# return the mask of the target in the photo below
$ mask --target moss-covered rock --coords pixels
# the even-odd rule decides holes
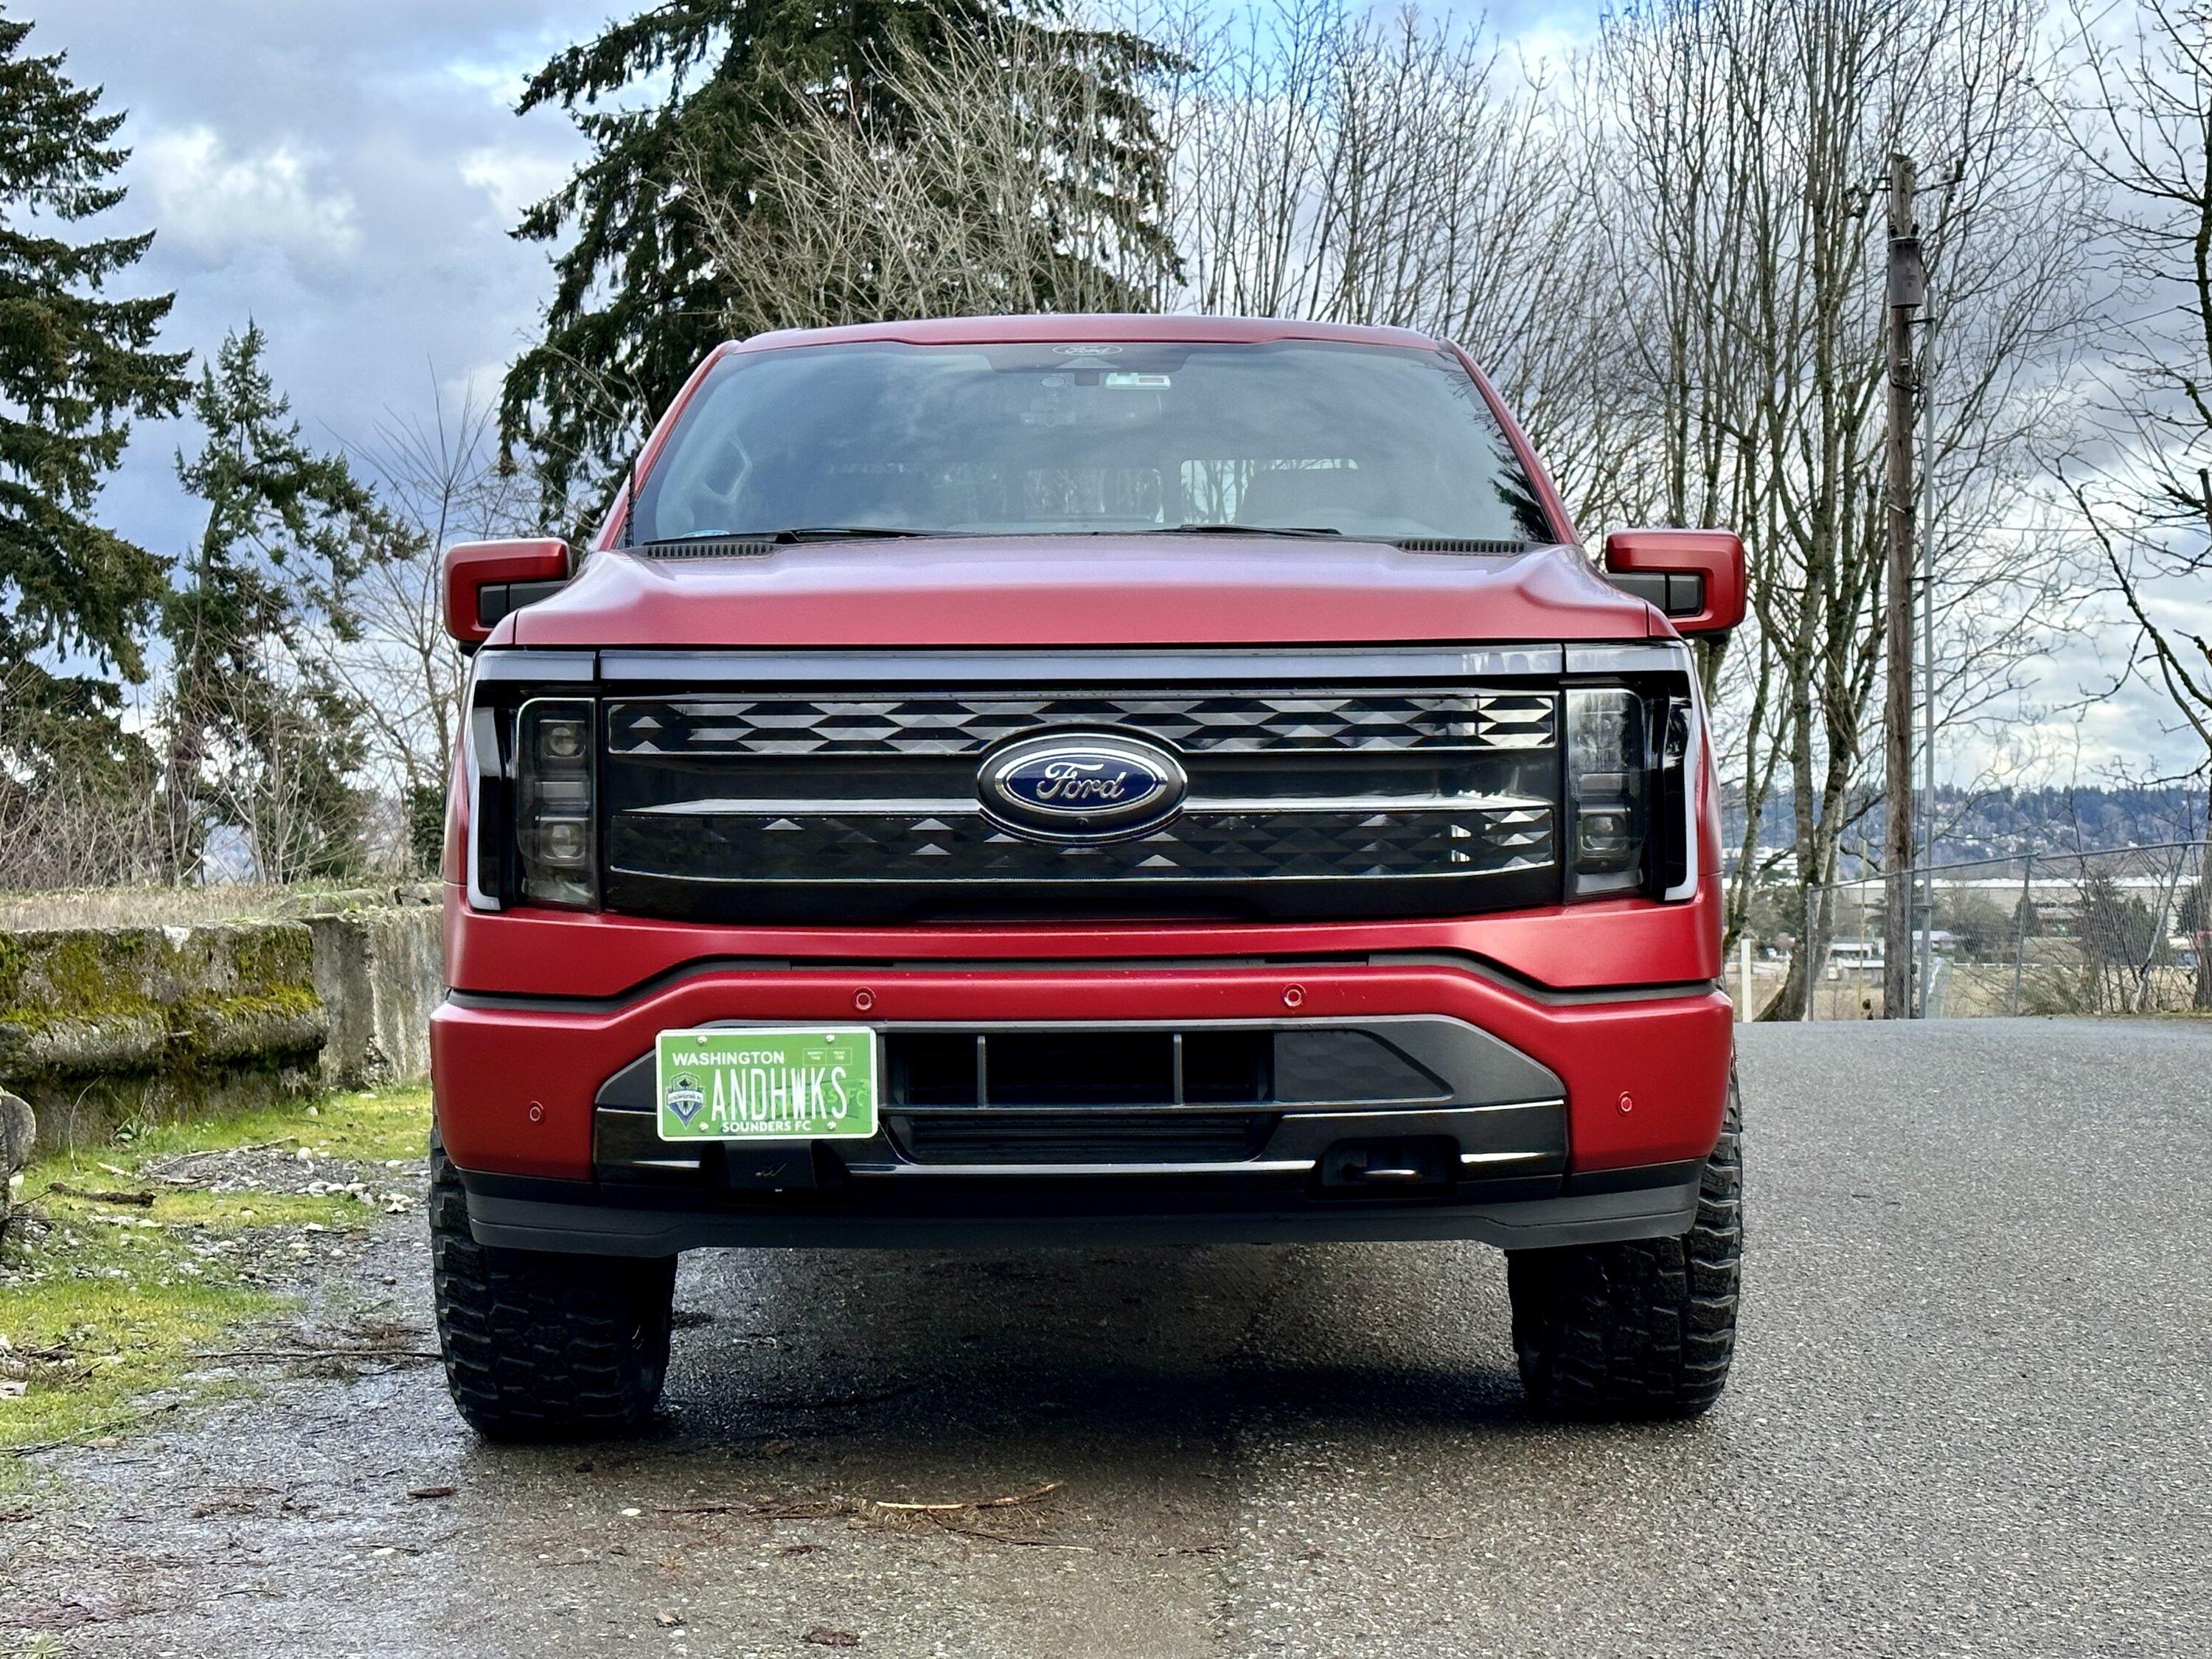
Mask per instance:
[[[331,1023],[314,983],[313,935],[297,921],[197,927],[51,929],[0,935],[0,1082],[27,1096],[39,1110],[42,1145],[73,1145],[131,1120],[154,1121],[282,1098],[309,1087]]]

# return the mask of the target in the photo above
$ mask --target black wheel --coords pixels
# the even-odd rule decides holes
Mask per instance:
[[[451,1395],[463,1417],[481,1435],[506,1441],[611,1437],[635,1432],[650,1419],[661,1393],[669,1350],[675,1259],[648,1260],[497,1249],[477,1244],[469,1230],[465,1192],[454,1167],[434,1138],[430,1156],[429,1211],[437,1322]]]
[[[1705,1169],[1694,1224],[1683,1237],[1514,1253],[1507,1262],[1515,1343],[1524,1389],[1538,1407],[1564,1415],[1600,1418],[1689,1417],[1709,1408],[1723,1391],[1734,1351],[1741,1279],[1741,1100],[1732,1077],[1722,1134]]]

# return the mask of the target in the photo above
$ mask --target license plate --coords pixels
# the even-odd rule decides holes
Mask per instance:
[[[665,1140],[866,1138],[877,1132],[876,1035],[866,1027],[730,1028],[664,1031],[655,1049],[659,1134]]]

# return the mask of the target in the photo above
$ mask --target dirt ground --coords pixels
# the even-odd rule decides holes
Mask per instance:
[[[34,1459],[35,1479],[0,1498],[0,1652],[248,1656],[585,1654],[984,1656],[2160,1654],[2212,1651],[2201,1565],[2212,1544],[2202,1472],[2212,1464],[2212,1286],[2200,1260],[2212,1209],[2212,1025],[1975,1021],[1911,1026],[1757,1028],[1745,1034],[1750,1277],[1738,1375],[1720,1407],[1692,1425],[1564,1426],[1530,1415],[1514,1381],[1499,1258],[1476,1246],[938,1254],[725,1254],[687,1260],[668,1406],[658,1431],[633,1444],[525,1449],[479,1444],[452,1415],[434,1362],[420,1208],[358,1203],[353,1224],[270,1240],[259,1267],[300,1300],[204,1364],[236,1387]]]

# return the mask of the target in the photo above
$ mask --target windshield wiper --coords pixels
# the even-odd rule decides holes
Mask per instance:
[[[770,532],[761,538],[787,544],[826,540],[902,538],[928,537],[938,532],[912,528],[856,525],[837,525],[791,527]]]
[[[879,539],[931,537],[939,532],[910,528],[854,525],[792,526],[775,530],[721,531],[674,537],[657,537],[640,544],[642,548],[675,547],[708,543],[768,543],[788,544],[809,542],[853,539]]]
[[[1233,523],[1188,522],[1171,527],[1164,527],[1152,533],[1200,535],[1225,535],[1313,538],[1341,538],[1342,532],[1336,528],[1325,526],[1262,526]]]

